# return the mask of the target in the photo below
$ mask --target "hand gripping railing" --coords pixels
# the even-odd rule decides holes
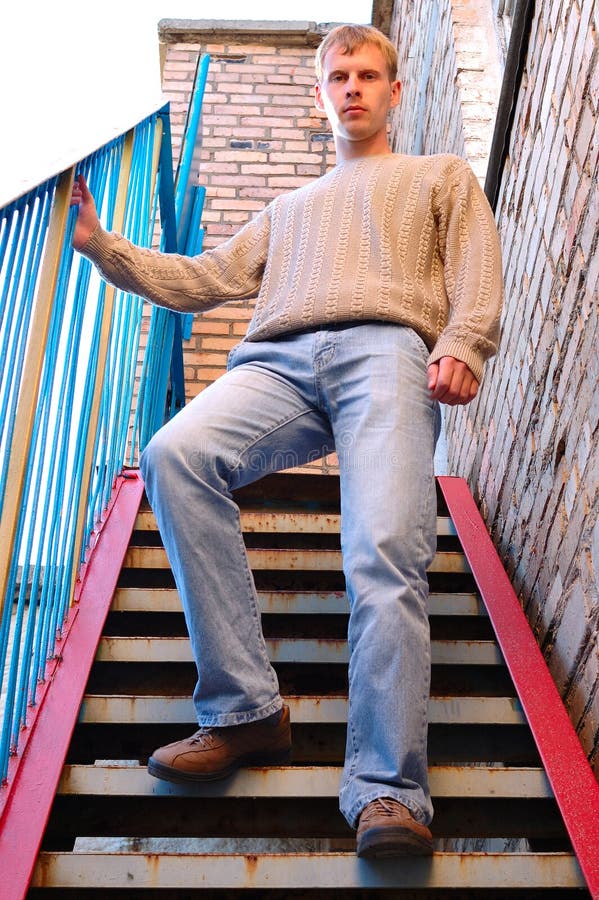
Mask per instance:
[[[87,260],[73,253],[71,242],[75,213],[68,208],[75,171],[85,174],[106,227],[121,232],[141,246],[151,245],[159,195],[163,228],[175,229],[172,163],[167,111],[163,110],[140,123],[134,130],[102,147],[85,160],[0,210],[0,670],[2,726],[0,733],[0,779],[6,783],[10,756],[17,754],[20,740],[34,714],[37,694],[71,605],[81,564],[99,532],[117,477],[164,420],[169,361],[172,353],[175,315],[161,310],[160,322],[151,321],[152,345],[141,362],[143,302],[102,283]],[[157,355],[168,362],[166,372],[149,362]]]

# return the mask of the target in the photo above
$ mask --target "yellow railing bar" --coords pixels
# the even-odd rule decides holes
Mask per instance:
[[[81,488],[79,497],[75,530],[76,542],[70,579],[69,598],[72,605],[79,568],[94,457],[95,437],[98,425],[109,344],[116,290],[112,285],[107,285],[99,340],[98,357],[83,466]],[[125,136],[119,171],[119,178],[112,226],[115,231],[122,232],[124,227],[127,195],[132,165],[134,130],[132,129]]]
[[[7,479],[2,518],[0,522],[0,606],[4,611],[4,604],[12,601],[6,594],[23,494],[27,465],[31,444],[39,390],[63,247],[69,211],[75,168],[71,167],[61,174],[57,182],[31,324],[30,335],[25,358],[24,371],[26,375],[23,379],[19,394],[7,474]]]

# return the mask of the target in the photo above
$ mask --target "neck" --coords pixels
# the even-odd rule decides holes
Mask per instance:
[[[377,140],[352,141],[340,136],[335,136],[335,145],[337,164],[361,158],[392,154],[386,135],[382,136],[377,136]]]

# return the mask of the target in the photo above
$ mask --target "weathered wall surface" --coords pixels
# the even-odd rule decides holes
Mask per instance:
[[[452,444],[451,465],[469,478],[581,739],[594,765],[598,769],[599,689],[599,596],[596,576],[599,570],[599,429],[598,290],[599,286],[597,164],[599,151],[597,9],[592,0],[568,3],[553,1],[537,5],[530,41],[526,75],[518,101],[515,126],[498,209],[506,282],[506,304],[501,352],[488,373],[481,399],[472,409],[455,415],[456,433],[464,436]]]
[[[413,2],[397,0],[391,27],[391,38],[399,49],[399,74],[403,87],[403,94],[392,123],[393,147],[399,152],[430,154],[444,152],[451,152],[467,157],[478,177],[484,180],[499,93],[501,74],[497,41],[489,0],[441,0],[437,3]]]
[[[506,302],[501,350],[487,370],[479,399],[465,410],[454,410],[449,417],[450,472],[467,478],[489,526],[592,764],[599,769],[598,748],[599,708],[599,600],[597,582],[599,562],[599,406],[598,317],[599,273],[598,236],[599,73],[597,38],[598,12],[593,0],[550,1],[536,5],[525,74],[517,101],[515,125],[497,213],[504,256]],[[446,48],[433,52],[428,70],[426,46],[431,4],[397,0],[392,28],[401,46],[405,36],[410,47],[400,51],[408,73],[408,90],[393,127],[399,150],[414,131],[419,86],[426,85],[424,152],[447,150],[465,154],[483,179],[492,125],[494,66],[487,70],[483,43],[489,41],[489,3],[448,0],[442,1],[438,29]]]

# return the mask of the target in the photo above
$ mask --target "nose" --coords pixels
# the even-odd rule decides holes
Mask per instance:
[[[360,91],[359,84],[354,78],[349,78],[346,84],[346,95],[348,98],[354,96],[359,96],[361,92]]]

